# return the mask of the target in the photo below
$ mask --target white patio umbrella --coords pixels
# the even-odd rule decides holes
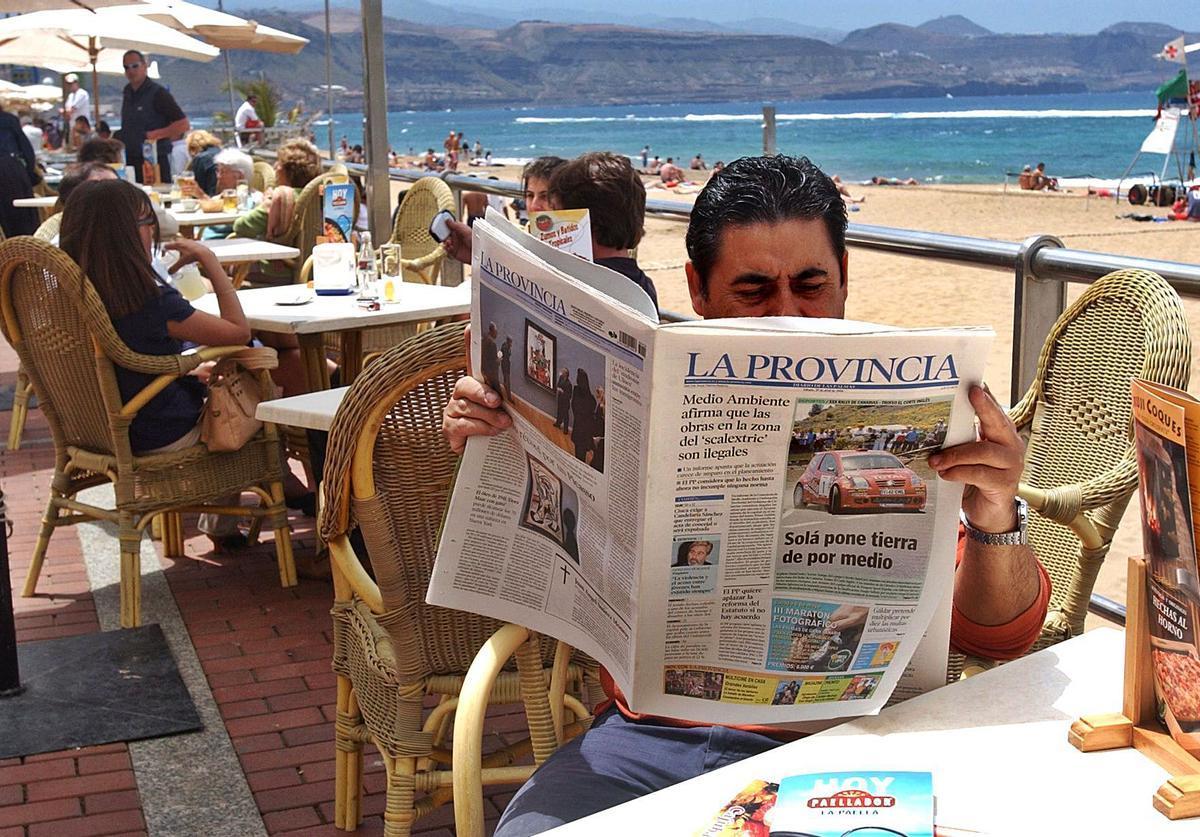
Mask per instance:
[[[128,5],[137,0],[0,0],[0,14],[22,14],[37,11],[70,10],[78,9],[91,10],[107,6]]]
[[[180,0],[149,0],[143,3],[102,10],[99,14],[137,14],[204,41],[221,49],[243,49],[288,54],[298,53],[308,43],[307,39],[233,15]]]
[[[231,117],[236,109],[228,50],[241,49],[287,54],[296,54],[308,43],[308,39],[229,14],[180,0],[148,0],[137,5],[114,9],[115,13],[129,12],[140,15],[200,39],[225,51],[224,60],[230,99]]]
[[[218,49],[153,21],[133,14],[97,13],[79,9],[64,11],[41,11],[0,20],[0,62],[55,68],[67,65],[78,67],[81,63],[92,69],[95,119],[99,121],[98,66],[102,59],[115,54],[117,62],[126,50],[131,49],[207,62],[220,54]]]

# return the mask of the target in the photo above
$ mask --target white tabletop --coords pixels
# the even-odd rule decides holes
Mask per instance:
[[[753,779],[778,780],[786,775],[835,770],[931,770],[940,824],[983,832],[990,837],[1028,837],[1032,835],[1122,835],[1183,837],[1200,833],[1196,820],[1171,821],[1152,808],[1151,795],[1169,775],[1142,754],[1131,749],[1081,753],[1067,742],[1068,729],[1077,716],[1120,711],[1124,638],[1121,631],[1103,628],[1017,661],[886,710],[877,716],[859,719],[556,829],[555,834],[643,834],[648,823],[672,822],[671,834],[689,834],[707,825],[718,810]]]
[[[244,212],[203,212],[199,211],[185,212],[172,209],[168,210],[181,226],[207,226],[233,224]]]
[[[336,388],[262,402],[257,407],[256,416],[259,420],[303,428],[326,431],[331,428],[333,417],[350,387]]]
[[[55,195],[49,195],[47,196],[38,196],[27,198],[17,198],[12,201],[13,206],[19,208],[46,208],[53,207],[59,198]]]
[[[238,291],[239,300],[251,328],[272,333],[315,334],[353,330],[427,320],[467,313],[470,305],[470,287],[468,282],[456,287],[430,286],[417,283],[401,283],[399,302],[383,304],[377,312],[360,307],[354,294],[333,296],[317,295],[302,285],[289,285]],[[212,314],[219,312],[215,295],[209,294],[192,303],[196,308]],[[299,298],[311,298],[310,302],[300,305],[278,304]]]
[[[222,264],[232,264],[265,260],[287,259],[296,258],[300,255],[300,251],[294,247],[248,238],[233,238],[229,239],[214,239],[202,240],[201,243],[215,253]]]

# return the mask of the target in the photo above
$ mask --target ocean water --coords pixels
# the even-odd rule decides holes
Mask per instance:
[[[777,145],[781,152],[807,155],[825,170],[854,181],[880,175],[949,183],[996,182],[1025,165],[1045,160],[1048,172],[1057,176],[1120,177],[1152,125],[1155,101],[1151,91],[1142,93],[777,102]],[[664,160],[670,155],[685,166],[697,151],[710,163],[762,152],[761,102],[577,107],[537,107],[389,113],[389,144],[400,154],[432,147],[440,153],[448,130],[463,131],[472,146],[477,137],[496,159],[519,160],[546,154],[572,156],[587,150],[610,150],[636,157],[645,143]],[[361,143],[362,117],[358,114],[335,114],[335,136]],[[1163,157],[1144,157],[1136,171],[1161,170]],[[326,144],[326,128],[315,126],[318,144]]]

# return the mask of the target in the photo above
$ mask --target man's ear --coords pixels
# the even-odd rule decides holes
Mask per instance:
[[[685,263],[685,271],[688,283],[689,292],[691,297],[693,309],[698,316],[704,319],[707,300],[703,291],[701,281],[697,271],[692,262],[690,260]]]

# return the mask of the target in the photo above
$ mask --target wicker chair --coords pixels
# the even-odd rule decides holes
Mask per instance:
[[[53,214],[43,222],[34,233],[34,236],[45,241],[52,241],[59,235],[61,226],[62,216],[62,212],[58,211]]]
[[[429,226],[436,214],[443,210],[455,211],[455,200],[451,189],[438,177],[423,177],[416,181],[403,195],[397,212],[392,233],[388,243],[400,245],[403,257],[402,265],[404,281],[437,285],[445,255],[444,247],[433,239],[429,232]]]
[[[7,442],[7,450],[19,450],[28,413],[28,405],[33,389],[23,366],[19,366],[14,390],[12,414]],[[63,213],[57,212],[44,221],[34,233],[35,237],[48,242],[52,241],[59,235]]]
[[[506,766],[531,748],[538,764],[553,751],[561,737],[581,730],[591,719],[580,702],[562,692],[583,678],[579,667],[567,664],[568,649],[508,627],[506,636],[517,634],[519,672],[506,671],[475,695],[463,691],[464,674],[475,655],[502,623],[467,613],[427,605],[424,601],[456,462],[440,434],[441,412],[457,378],[465,373],[462,322],[429,330],[386,352],[354,382],[339,409],[330,432],[320,529],[330,548],[335,589],[333,667],[337,675],[335,825],[353,831],[360,821],[362,743],[373,742],[382,756],[388,779],[383,832],[390,837],[410,834],[414,819],[447,802],[464,769],[442,743],[457,704],[525,701],[533,739],[475,762],[476,781],[491,784],[524,781],[533,766]],[[348,533],[359,524],[375,571],[373,581],[354,553]],[[558,700],[550,700],[543,664],[552,664]],[[425,697],[438,694],[442,701],[423,718]],[[565,724],[563,705],[577,719]]]
[[[264,193],[269,189],[275,187],[275,172],[272,165],[262,160],[258,160],[253,163],[252,175],[249,186],[253,190]]]
[[[1120,270],[1104,276],[1085,291],[1059,318],[1043,345],[1034,382],[1009,414],[1028,442],[1020,492],[1033,509],[1029,525],[1029,541],[1048,570],[1055,586],[1038,648],[1081,634],[1093,586],[1138,478],[1131,429],[1131,381],[1138,377],[1178,388],[1187,386],[1191,360],[1191,344],[1187,319],[1178,295],[1159,275],[1141,270]]]
[[[285,234],[278,239],[278,243],[289,245],[301,250],[299,256],[290,261],[292,268],[292,282],[297,283],[302,281],[302,269],[316,243],[316,238],[323,234],[323,202],[322,187],[327,183],[333,182],[343,176],[332,172],[327,172],[315,178],[305,186],[296,200],[292,222]],[[357,218],[360,204],[360,196],[355,188],[352,217]]]
[[[29,375],[53,434],[56,459],[49,500],[22,595],[33,595],[53,529],[89,519],[107,520],[118,524],[121,549],[121,625],[128,628],[140,624],[139,546],[143,529],[161,514],[165,554],[174,558],[184,554],[180,512],[204,511],[243,516],[269,520],[273,526],[281,583],[293,587],[296,577],[282,488],[279,442],[274,426],[267,424],[257,437],[236,453],[211,454],[201,443],[177,452],[137,456],[131,452],[128,429],[139,409],[165,386],[210,359],[238,355],[245,347],[214,347],[179,356],[151,356],[134,353],[120,340],[94,287],[64,252],[34,237],[19,237],[0,243],[0,326]],[[121,402],[114,366],[159,376],[128,403]],[[116,497],[115,511],[94,507],[74,499],[81,489],[112,482]],[[222,497],[248,489],[262,498],[261,508],[215,505]],[[254,373],[266,397],[273,390],[266,367],[275,365],[273,360],[255,365]]]

